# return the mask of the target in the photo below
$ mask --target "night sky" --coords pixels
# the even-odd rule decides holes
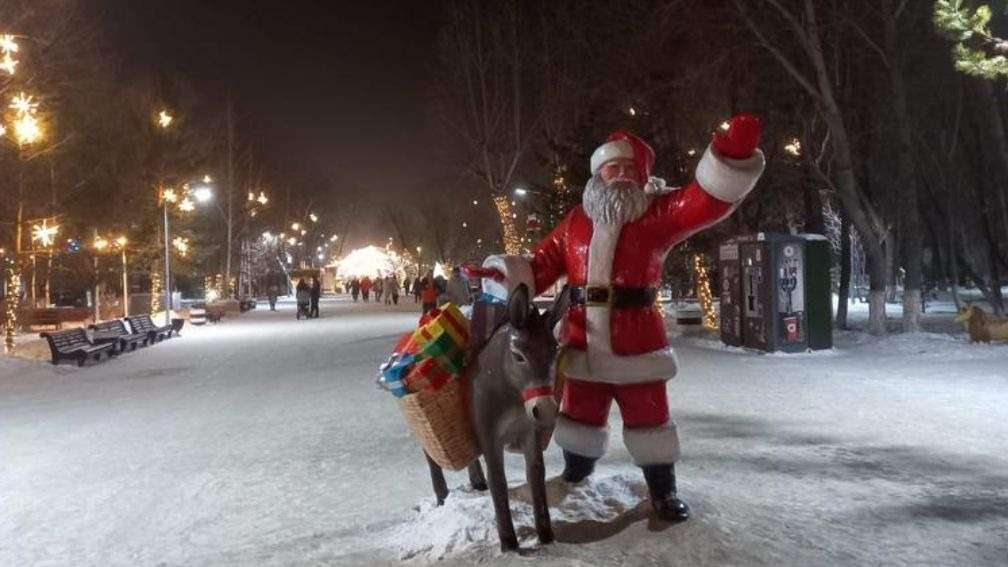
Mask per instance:
[[[134,0],[108,0],[96,3],[104,13],[103,21],[123,66],[124,80],[164,69],[173,70],[191,80],[204,102],[224,101],[229,88],[243,113],[252,115],[258,137],[274,159],[295,163],[316,162],[328,176],[349,182],[352,189],[373,192],[400,191],[429,173],[435,141],[427,100],[439,14],[435,3],[370,0],[365,2]]]

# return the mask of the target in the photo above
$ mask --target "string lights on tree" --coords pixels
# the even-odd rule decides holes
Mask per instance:
[[[2,256],[0,262],[6,284],[6,292],[3,303],[4,311],[4,344],[6,353],[13,353],[15,346],[14,339],[18,321],[18,302],[21,294],[20,283],[20,276],[17,263],[13,258]]]
[[[693,257],[693,267],[696,278],[697,294],[700,304],[703,320],[703,326],[708,329],[718,329],[718,320],[714,309],[709,276],[704,263],[702,254],[695,254]]]
[[[520,254],[522,251],[522,246],[521,237],[516,227],[516,215],[508,197],[499,195],[494,197],[493,201],[499,216],[503,232],[503,243],[506,254]]]

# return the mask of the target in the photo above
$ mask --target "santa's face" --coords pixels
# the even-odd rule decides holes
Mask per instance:
[[[641,182],[637,181],[638,176],[631,160],[618,160],[629,162],[629,169],[622,167],[610,169],[612,176],[608,181],[605,176],[605,168],[615,160],[602,166],[597,174],[590,178],[584,191],[582,200],[585,212],[594,222],[609,225],[622,225],[637,219],[646,211],[651,201],[651,196],[644,192]]]
[[[611,183],[615,181],[630,181],[639,185],[643,183],[633,160],[624,158],[617,158],[609,161],[602,165],[598,172],[606,183]]]

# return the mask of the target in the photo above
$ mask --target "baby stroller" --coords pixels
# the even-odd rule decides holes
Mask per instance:
[[[310,309],[310,292],[305,289],[296,291],[296,298],[297,310],[296,317],[299,321],[303,317],[307,319],[311,318]]]

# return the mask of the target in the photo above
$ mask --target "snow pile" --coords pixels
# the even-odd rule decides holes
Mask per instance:
[[[434,561],[471,554],[499,554],[499,541],[490,491],[476,492],[466,487],[454,487],[443,506],[436,507],[431,496],[418,507],[413,518],[380,534],[380,540],[397,544],[400,559],[414,559]],[[580,485],[570,486],[557,477],[546,482],[552,523],[555,531],[563,524],[572,531],[590,530],[593,524],[610,523],[636,509],[647,497],[638,471],[594,475]],[[531,502],[531,496],[527,483],[509,488],[511,510],[520,545],[527,548],[538,545]]]

